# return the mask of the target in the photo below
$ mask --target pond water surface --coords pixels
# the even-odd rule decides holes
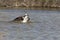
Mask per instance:
[[[25,14],[24,10],[15,9],[17,10],[13,9],[3,9],[5,10],[0,10],[0,40],[60,40],[60,10],[26,10],[27,14],[29,14],[29,15],[31,19],[31,21],[35,22],[33,23],[29,23],[31,24],[26,23],[20,24],[22,23],[12,23],[8,22],[10,21],[17,17]]]

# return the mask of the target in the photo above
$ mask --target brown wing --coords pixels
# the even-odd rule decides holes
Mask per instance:
[[[18,17],[13,20],[15,21],[22,21],[24,19],[22,17]]]

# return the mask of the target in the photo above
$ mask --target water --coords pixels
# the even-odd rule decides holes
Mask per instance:
[[[8,21],[10,21],[17,17],[25,14],[24,10],[20,10],[16,9],[17,10],[12,9],[14,10],[10,9],[6,9],[4,10],[0,10],[0,40],[60,40],[60,11],[58,10],[26,10],[30,17],[32,22],[35,22],[33,23],[28,24],[28,23],[23,24],[19,23],[12,23]]]

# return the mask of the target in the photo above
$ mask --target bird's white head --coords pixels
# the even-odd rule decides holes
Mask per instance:
[[[26,16],[28,16],[27,12],[25,15]]]
[[[25,14],[23,18],[25,20],[21,21],[24,23],[28,21],[29,19],[29,15],[27,14]]]

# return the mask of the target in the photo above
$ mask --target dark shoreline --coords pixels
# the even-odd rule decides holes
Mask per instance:
[[[1,10],[6,9],[20,9],[31,10],[60,10],[60,8],[58,7],[27,7],[29,8],[25,7],[0,7]]]

